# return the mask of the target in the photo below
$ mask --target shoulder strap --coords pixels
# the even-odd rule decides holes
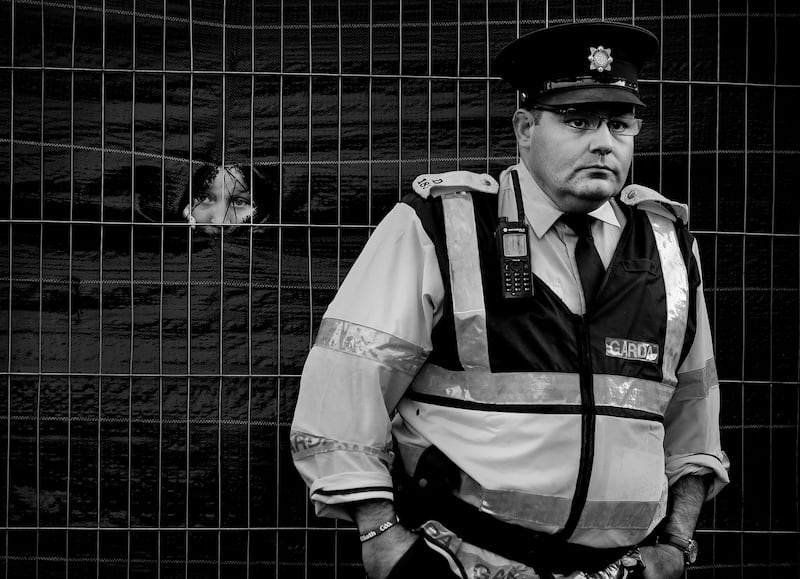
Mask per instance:
[[[431,194],[435,197],[454,192],[478,192],[495,194],[499,191],[499,186],[496,180],[488,174],[479,174],[467,171],[453,171],[437,174],[421,174],[413,181],[413,189],[420,196],[427,199]]]
[[[632,184],[624,188],[620,194],[620,198],[623,203],[630,206],[661,215],[674,222],[681,221],[684,225],[688,223],[688,205],[670,200],[654,190],[644,186]]]

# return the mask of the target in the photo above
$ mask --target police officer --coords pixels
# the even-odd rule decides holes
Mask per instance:
[[[657,39],[643,28],[613,23],[581,23],[548,27],[516,39],[497,55],[493,70],[520,92],[522,106],[512,117],[521,161],[494,178],[465,172],[420,176],[409,193],[378,226],[326,313],[304,369],[291,437],[294,462],[308,484],[318,515],[352,519],[358,527],[368,577],[471,577],[486,570],[497,577],[679,577],[698,554],[693,534],[702,503],[715,495],[727,481],[727,459],[719,444],[719,395],[696,242],[686,228],[687,208],[644,186],[625,185],[640,124],[638,71],[657,48]]]

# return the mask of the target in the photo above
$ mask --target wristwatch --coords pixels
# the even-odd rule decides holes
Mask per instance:
[[[698,545],[696,541],[690,538],[686,538],[671,534],[663,533],[658,536],[655,543],[670,545],[678,549],[683,553],[684,559],[684,565],[687,567],[695,563],[698,553]]]

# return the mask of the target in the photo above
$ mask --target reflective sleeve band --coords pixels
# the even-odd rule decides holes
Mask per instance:
[[[360,453],[376,457],[381,460],[387,463],[391,463],[393,457],[388,449],[383,449],[371,447],[367,445],[335,440],[299,431],[291,431],[289,438],[290,449],[294,460],[299,460],[316,455],[340,451]]]
[[[468,372],[488,372],[490,367],[489,362],[486,315],[472,195],[466,192],[452,192],[441,195],[443,205],[446,237],[458,354],[463,368]]]
[[[713,387],[718,386],[719,382],[714,358],[709,358],[703,368],[678,374],[679,386],[676,391],[676,396],[679,399],[696,398],[705,398]]]
[[[677,384],[676,372],[683,347],[688,318],[689,294],[688,273],[679,245],[674,225],[670,220],[656,214],[647,212],[652,227],[661,263],[666,294],[666,329],[662,362],[662,370],[663,382],[673,386]]]
[[[399,519],[395,514],[394,520],[389,520],[382,523],[377,527],[371,530],[359,535],[359,539],[362,544],[378,536],[394,526],[399,523]]]
[[[321,323],[316,340],[315,345],[352,355],[373,360],[385,366],[412,376],[420,369],[427,356],[427,352],[421,347],[382,331],[342,320],[331,318],[324,318]]]

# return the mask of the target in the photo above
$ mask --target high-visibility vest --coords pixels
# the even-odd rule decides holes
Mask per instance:
[[[649,211],[619,202],[628,222],[591,309],[585,316],[573,314],[549,287],[534,276],[532,298],[504,299],[501,294],[500,271],[494,236],[497,220],[496,196],[473,192],[447,192],[436,198],[407,197],[403,200],[414,208],[435,247],[447,294],[442,317],[432,333],[433,349],[398,406],[394,432],[406,469],[412,474],[419,455],[432,443],[461,469],[461,483],[455,492],[461,499],[503,520],[545,532],[561,534],[570,541],[600,548],[636,544],[650,533],[666,512],[668,486],[664,465],[664,415],[677,383],[676,372],[694,336],[695,297],[700,275],[691,253],[693,239],[679,219],[668,217],[669,211]]]

